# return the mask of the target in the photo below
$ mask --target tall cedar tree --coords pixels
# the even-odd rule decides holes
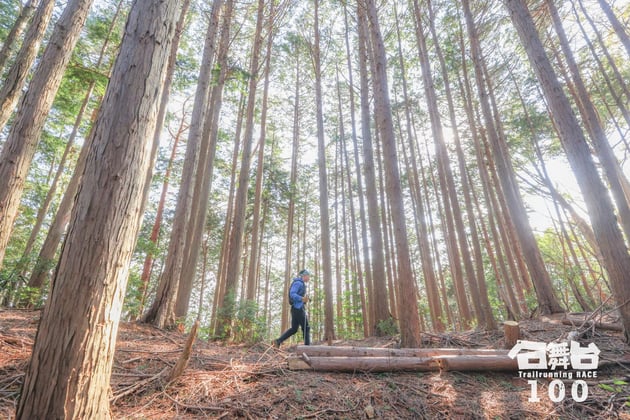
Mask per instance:
[[[366,0],[365,4],[369,23],[370,35],[374,52],[374,67],[376,72],[373,76],[376,124],[380,132],[381,137],[385,169],[388,204],[391,209],[396,253],[396,284],[399,302],[398,312],[400,319],[401,347],[421,347],[420,326],[416,288],[406,229],[404,203],[398,165],[397,149],[389,97],[386,69],[387,65],[386,54],[379,24],[375,2],[371,0]]]
[[[328,194],[328,183],[326,161],[326,148],[324,135],[323,109],[322,98],[321,64],[320,57],[319,8],[319,0],[314,0],[315,5],[313,59],[315,68],[316,112],[318,147],[320,210],[321,243],[323,280],[324,290],[324,339],[331,343],[335,336],[333,314],[332,277],[332,266]]]
[[[94,130],[82,185],[77,195],[71,223],[47,303],[43,311],[35,341],[31,362],[25,377],[17,410],[16,419],[56,418],[79,419],[109,419],[109,385],[117,332],[128,275],[128,268],[135,245],[143,210],[143,194],[151,164],[152,139],[154,132],[168,55],[180,6],[180,1],[137,0],[131,9],[120,51]]]

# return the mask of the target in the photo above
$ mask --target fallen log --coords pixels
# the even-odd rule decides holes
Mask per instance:
[[[607,330],[612,331],[623,331],[623,328],[621,324],[617,324],[609,323],[597,322],[592,320],[576,319],[568,318],[562,320],[562,324],[572,326],[578,326],[590,328],[593,327],[597,329]]]
[[[410,357],[406,356],[386,357],[379,356],[373,357],[341,356],[307,356],[307,360],[299,356],[293,356],[288,359],[288,365],[290,370],[310,370],[344,372],[384,372],[407,371],[514,371],[518,369],[517,361],[501,355],[443,355],[427,357]]]
[[[302,345],[298,345],[296,351],[298,355],[306,354],[311,357],[402,357],[432,357],[444,355],[467,356],[507,356],[509,350],[503,349],[482,349],[460,348],[405,348],[401,349],[345,346],[336,346],[314,345],[308,346]]]

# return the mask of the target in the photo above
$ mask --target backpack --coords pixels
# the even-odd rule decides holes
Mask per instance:
[[[287,295],[289,304],[292,306],[293,304],[291,297],[291,290],[295,282],[299,281],[300,282],[304,285],[304,284],[303,280],[299,277],[295,278],[294,278],[288,290]]]

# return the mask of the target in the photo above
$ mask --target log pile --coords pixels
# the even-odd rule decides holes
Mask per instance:
[[[365,347],[333,346],[312,346],[297,346],[296,355],[289,357],[288,362],[289,370],[310,370],[344,372],[383,372],[406,371],[514,371],[518,370],[517,360],[508,357],[508,350],[486,349],[429,348],[413,349],[369,348]]]

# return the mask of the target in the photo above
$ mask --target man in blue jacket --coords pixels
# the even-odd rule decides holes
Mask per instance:
[[[281,343],[296,333],[301,326],[304,337],[304,345],[310,345],[310,328],[307,317],[305,305],[310,299],[306,295],[306,284],[310,279],[310,272],[305,269],[299,272],[298,277],[294,278],[290,287],[289,294],[289,301],[291,305],[291,327],[281,335],[278,339],[274,340],[273,344],[277,349]]]

